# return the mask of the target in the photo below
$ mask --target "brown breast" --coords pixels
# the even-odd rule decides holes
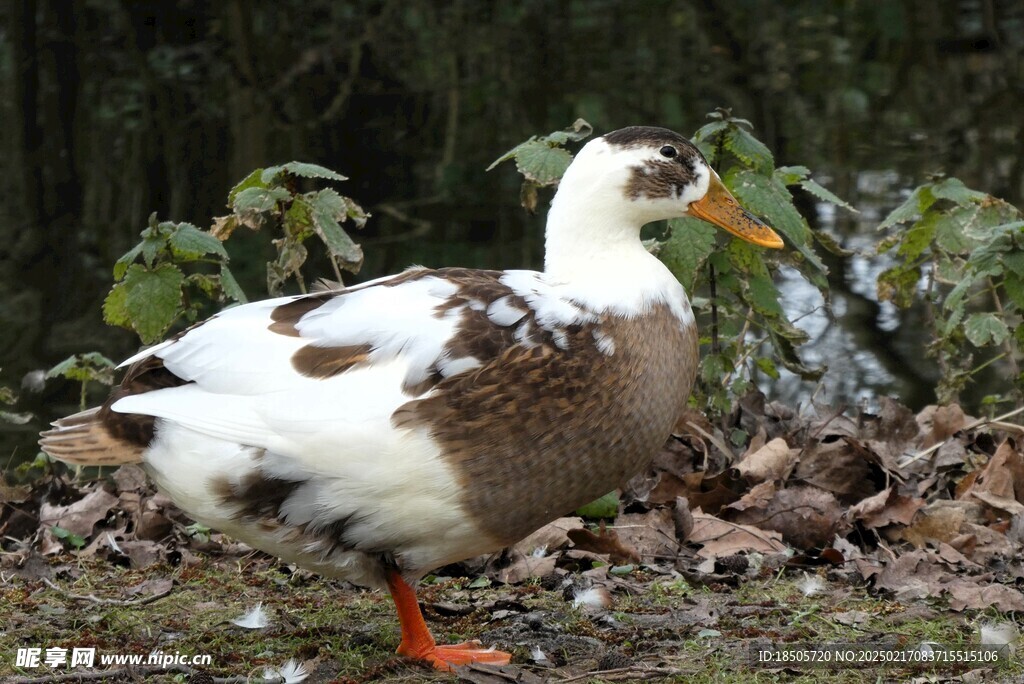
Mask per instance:
[[[394,414],[396,425],[428,425],[461,480],[464,507],[490,536],[505,543],[516,541],[543,524],[612,490],[645,467],[669,434],[689,395],[698,364],[697,332],[694,325],[683,327],[667,307],[661,306],[648,315],[630,319],[607,317],[600,322],[571,327],[566,351],[549,344],[531,347],[514,346],[483,368],[440,382],[431,397],[410,402]],[[602,335],[614,341],[614,353],[608,355],[597,346],[597,337]]]

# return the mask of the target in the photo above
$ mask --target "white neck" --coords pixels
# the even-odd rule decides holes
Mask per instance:
[[[621,182],[605,174],[595,174],[593,165],[573,164],[563,177],[548,214],[545,247],[545,280],[560,287],[564,295],[596,311],[608,311],[626,315],[645,313],[658,303],[668,304],[681,319],[692,321],[690,306],[682,287],[668,269],[644,248],[640,240],[640,230],[644,224],[659,217],[644,216],[640,206],[623,199],[624,175]]]

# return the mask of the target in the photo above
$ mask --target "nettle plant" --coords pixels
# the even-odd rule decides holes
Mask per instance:
[[[280,295],[287,280],[294,279],[302,292],[308,291],[301,270],[309,254],[304,242],[315,234],[324,244],[339,284],[342,280],[341,271],[357,272],[362,265],[362,250],[341,226],[348,220],[361,229],[368,215],[352,200],[329,188],[299,193],[300,179],[347,180],[343,175],[314,164],[293,162],[254,171],[231,190],[227,204],[233,213],[216,219],[208,232],[188,223],[160,222],[152,215],[139,243],[114,263],[115,284],[105,300],[103,310],[105,322],[135,331],[146,345],[160,340],[177,321],[195,322],[211,302],[217,308],[234,303],[244,303],[247,298],[228,267],[229,256],[223,244],[240,225],[256,231],[267,226],[281,234],[272,240],[278,252],[277,259],[267,264],[267,291],[272,295]]]
[[[1020,367],[1024,331],[1024,215],[1012,205],[993,196],[968,188],[957,178],[936,177],[919,187],[879,225],[879,231],[898,229],[879,243],[878,253],[893,253],[896,263],[877,277],[878,298],[904,309],[921,300],[932,340],[927,352],[936,359],[942,376],[936,389],[939,403],[957,402],[960,393],[978,372],[994,363],[1003,363],[1012,377],[1012,383],[985,397],[987,404],[1024,399],[1024,379]]]
[[[812,229],[796,207],[789,187],[797,186],[822,200],[853,211],[852,207],[810,178],[810,170],[801,166],[775,167],[772,152],[750,132],[752,126],[748,121],[732,117],[727,109],[708,114],[711,121],[696,132],[693,141],[743,206],[766,221],[787,240],[787,250],[772,253],[724,234],[713,226],[694,217],[669,220],[663,236],[645,243],[669,267],[690,294],[695,310],[709,319],[701,328],[707,352],[702,355],[701,372],[694,393],[699,403],[716,415],[729,411],[735,397],[750,390],[759,373],[778,379],[779,371],[774,359],[804,379],[818,379],[825,369],[807,367],[797,353],[808,335],[787,320],[771,272],[779,265],[792,266],[828,299],[827,270],[814,250],[815,243],[842,254],[834,241]],[[523,206],[532,211],[536,204],[536,188],[556,185],[573,157],[561,145],[587,137],[593,128],[580,119],[571,128],[544,136],[534,137],[509,151],[490,166],[513,158],[524,177]],[[775,353],[768,355],[754,353],[767,343]]]

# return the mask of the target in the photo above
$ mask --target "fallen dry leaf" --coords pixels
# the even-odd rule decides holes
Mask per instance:
[[[515,549],[525,555],[533,555],[538,549],[542,549],[544,553],[549,554],[559,549],[567,547],[570,542],[568,530],[583,528],[585,523],[581,517],[564,517],[555,520],[545,525],[514,545]]]
[[[988,609],[993,607],[1000,611],[1007,612],[1017,612],[1024,611],[1024,594],[1009,586],[998,584],[980,584],[967,580],[960,579],[947,584],[945,588],[951,596],[950,606],[953,610],[960,611],[967,609]]]
[[[787,479],[797,462],[799,451],[790,448],[784,439],[775,438],[756,451],[751,453],[735,466],[737,470],[748,482],[755,483]]]
[[[616,531],[607,529],[602,525],[600,533],[596,534],[584,528],[570,530],[567,534],[577,549],[599,554],[608,554],[613,565],[619,565],[629,563],[638,563],[642,560],[636,550],[622,541]]]
[[[712,559],[744,552],[756,551],[763,553],[783,552],[787,548],[778,532],[759,529],[751,526],[729,522],[702,512],[699,509],[693,512],[694,525],[689,541],[703,545],[698,553],[701,557]]]
[[[990,460],[958,494],[961,499],[976,499],[996,509],[1006,511],[1012,515],[1024,513],[1024,457],[1011,439],[1002,442]]]
[[[912,524],[901,531],[902,537],[918,548],[923,548],[928,541],[949,542],[960,534],[961,526],[966,522],[981,522],[981,504],[974,501],[960,501],[938,500],[932,502],[922,509]]]
[[[847,512],[847,519],[851,522],[859,521],[866,527],[870,529],[883,527],[891,524],[910,525],[915,515],[925,505],[923,499],[904,496],[896,492],[895,485],[852,506]]]
[[[47,526],[58,526],[84,538],[91,536],[95,524],[106,518],[110,510],[118,503],[118,499],[101,488],[96,488],[84,497],[66,506],[57,506],[44,502],[40,508],[40,523]]]
[[[845,436],[831,441],[814,443],[806,448],[801,456],[794,474],[796,478],[824,490],[832,492],[841,501],[848,504],[858,501],[875,493],[877,489],[873,477],[873,462],[878,459],[856,439]]]
[[[675,559],[679,551],[679,544],[676,537],[676,530],[672,510],[667,508],[656,508],[644,513],[623,514],[617,517],[611,529],[615,531],[623,546],[636,552],[640,560],[649,562],[656,559]]]

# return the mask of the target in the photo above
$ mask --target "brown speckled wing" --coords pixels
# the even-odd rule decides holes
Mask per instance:
[[[696,374],[698,355],[696,328],[681,326],[679,320],[663,305],[646,315],[627,319],[611,317],[573,329],[565,351],[548,342],[534,346],[518,345],[510,347],[483,368],[440,382],[430,397],[409,402],[393,415],[395,425],[427,428],[439,442],[444,457],[459,475],[466,510],[490,536],[510,544],[549,520],[570,511],[615,488],[647,465],[683,410]],[[615,344],[611,356],[597,348],[595,327]]]

